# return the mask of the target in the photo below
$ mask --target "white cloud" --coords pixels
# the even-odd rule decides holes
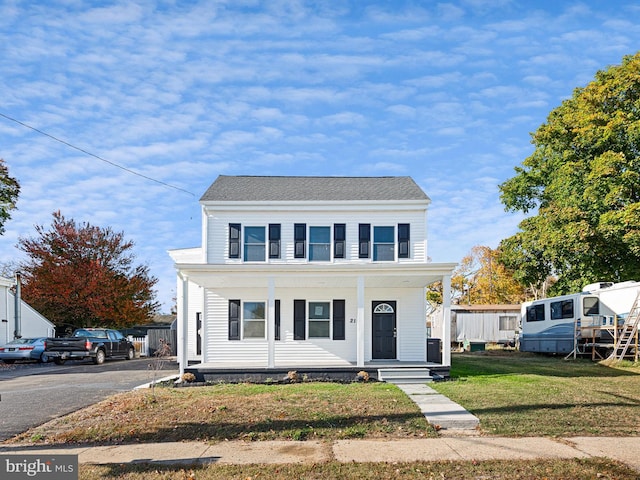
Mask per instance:
[[[575,4],[530,4],[505,0],[455,0],[441,4],[420,2],[299,2],[277,1],[151,3],[140,0],[106,6],[54,0],[48,3],[0,3],[0,36],[4,41],[0,62],[0,111],[125,167],[186,190],[192,195],[134,176],[0,117],[1,154],[23,187],[18,208],[0,244],[0,258],[13,256],[16,237],[33,230],[33,223],[49,224],[51,212],[59,208],[70,217],[104,222],[134,238],[141,257],[149,260],[153,273],[161,277],[161,297],[166,304],[176,281],[166,249],[197,245],[200,239],[199,197],[218,174],[279,174],[358,175],[369,171],[383,175],[413,175],[433,199],[429,212],[430,253],[435,260],[456,261],[475,244],[492,244],[513,231],[517,218],[502,211],[497,187],[532,150],[530,135],[574,88],[590,81],[597,70],[621,61],[622,55],[634,53],[640,43],[640,27],[632,21],[640,9],[627,0],[613,4],[585,0]]]

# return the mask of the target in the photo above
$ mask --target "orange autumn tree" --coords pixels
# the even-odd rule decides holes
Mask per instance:
[[[514,279],[512,272],[500,262],[499,251],[486,246],[473,246],[470,253],[462,259],[458,267],[453,274],[451,283],[454,296],[460,303],[479,304],[490,304],[519,303],[525,300],[525,287]]]
[[[125,240],[124,235],[110,229],[93,226],[88,223],[77,224],[72,220],[67,220],[59,211],[53,213],[53,221],[49,230],[40,225],[36,226],[37,237],[31,238],[19,238],[18,248],[27,254],[29,258],[20,264],[23,283],[22,294],[24,300],[58,326],[71,326],[76,327],[97,326],[120,328],[148,322],[151,316],[157,312],[159,305],[155,300],[154,286],[158,280],[149,275],[149,268],[144,265],[135,265],[135,256],[132,252],[134,242]]]

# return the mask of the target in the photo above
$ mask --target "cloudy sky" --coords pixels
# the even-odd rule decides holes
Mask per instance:
[[[166,250],[200,245],[200,197],[218,175],[411,175],[432,199],[429,214],[429,254],[434,262],[458,262],[475,245],[497,246],[500,240],[516,232],[519,216],[504,212],[497,188],[532,151],[530,135],[575,87],[587,85],[596,72],[640,50],[640,9],[634,1],[589,1],[459,0],[450,2],[390,0],[281,1],[275,0],[93,2],[76,0],[25,1],[1,0],[0,5],[0,154],[22,187],[19,203],[0,240],[0,262],[21,258],[15,246],[19,237],[35,235],[34,225],[51,225],[53,211],[60,210],[65,217],[122,232],[134,243],[138,263],[148,263],[158,282],[158,298],[168,313],[175,291],[175,272]],[[81,149],[86,153],[20,124],[16,120]]]

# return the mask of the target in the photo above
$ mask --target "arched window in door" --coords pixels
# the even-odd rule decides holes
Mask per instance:
[[[394,308],[390,305],[387,303],[381,303],[376,306],[373,313],[394,313]]]

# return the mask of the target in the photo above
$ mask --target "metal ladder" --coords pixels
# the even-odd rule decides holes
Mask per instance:
[[[638,343],[638,330],[640,323],[640,292],[639,292],[627,317],[619,332],[617,341],[614,348],[613,352],[609,358],[613,360],[621,360],[625,358],[631,346],[634,346],[634,360],[638,361],[639,354]]]

